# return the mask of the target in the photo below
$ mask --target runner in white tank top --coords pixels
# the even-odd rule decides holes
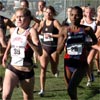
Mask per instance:
[[[7,67],[5,71],[5,75],[3,85],[3,89],[2,100],[10,100],[14,89],[19,82],[23,93],[24,94],[23,97],[25,100],[29,100],[29,99],[33,100],[34,82],[34,70],[32,66],[32,57],[33,53],[31,53],[31,52],[33,48],[34,52],[38,53],[39,56],[43,55],[42,54],[42,50],[41,43],[40,43],[38,35],[34,28],[29,28],[29,27],[31,20],[32,19],[30,10],[26,8],[21,8],[17,9],[15,14],[16,16],[17,28],[11,28],[10,31],[11,37],[7,46],[7,48],[4,54],[2,61],[2,64],[5,68],[6,60],[10,50],[11,52],[10,57],[11,55],[11,61],[9,65]],[[31,46],[32,49],[30,49]]]
[[[18,34],[17,31],[18,31],[18,27],[17,27],[11,36],[11,57],[12,57],[11,61],[11,65],[22,66],[23,66],[25,55],[25,50],[27,43],[27,35],[29,34],[28,30],[29,32],[29,28],[24,32],[22,34]]]
[[[84,24],[84,25],[89,26],[94,30],[95,33],[96,29],[96,25],[97,26],[95,21],[94,21],[91,23],[87,23],[85,19]]]

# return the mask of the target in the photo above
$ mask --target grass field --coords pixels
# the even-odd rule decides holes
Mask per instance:
[[[50,66],[48,66],[47,73],[46,87],[45,96],[43,97],[39,97],[38,93],[40,88],[39,81],[39,77],[40,69],[39,65],[38,68],[35,68],[35,83],[34,96],[34,100],[69,100],[69,96],[68,96],[67,92],[63,75],[64,74],[63,71],[64,73],[63,68],[63,54],[61,54],[60,59],[59,65],[59,69],[60,73],[59,72],[59,77],[55,78],[57,77],[54,77],[52,73],[51,74]],[[92,85],[91,87],[86,87],[86,84],[87,80],[86,75],[80,84],[78,88],[78,96],[79,100],[100,100],[100,76],[97,76],[97,74],[94,66],[94,70],[95,80]],[[13,93],[12,100],[23,100],[22,95],[21,89],[19,88],[15,88],[14,92]],[[0,75],[4,75],[4,70],[0,65]],[[2,100],[1,97],[2,94],[0,92],[0,100]]]

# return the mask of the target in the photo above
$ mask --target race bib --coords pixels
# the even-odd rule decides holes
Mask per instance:
[[[82,50],[83,48],[82,44],[74,44],[76,45],[71,45],[68,47],[67,48],[67,53],[70,55],[81,55],[82,54]]]
[[[14,57],[16,56],[22,58],[26,57],[25,56],[24,52],[25,50],[22,46],[21,48],[19,47],[12,47],[11,50],[11,56],[15,56]]]
[[[52,35],[52,33],[47,33],[45,34],[44,35],[44,41],[53,41],[53,38],[48,35]]]

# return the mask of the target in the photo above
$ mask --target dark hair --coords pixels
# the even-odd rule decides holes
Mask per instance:
[[[23,2],[25,2],[27,6],[28,9],[29,7],[29,2],[26,0],[21,0],[20,3]]]
[[[2,2],[0,0],[0,5],[2,5]]]
[[[69,23],[67,21],[68,18],[67,18],[62,22],[62,26],[69,26]]]
[[[1,9],[4,8],[4,7],[1,1],[0,0],[0,5]]]
[[[44,6],[46,6],[46,2],[42,0],[41,0],[38,2],[42,2]]]
[[[54,16],[58,15],[57,14],[57,13],[53,6],[49,6],[47,7],[46,8],[46,9],[50,9]]]
[[[77,10],[81,18],[83,18],[83,13],[82,8],[78,6],[74,6],[73,8],[72,6],[72,11],[73,9]]]

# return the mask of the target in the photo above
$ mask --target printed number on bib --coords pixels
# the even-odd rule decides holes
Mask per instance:
[[[49,36],[53,34],[51,33],[45,33],[44,36],[44,41],[53,41],[53,38]]]
[[[24,48],[14,47],[15,48],[11,48],[11,56],[15,56],[23,58],[24,56]]]
[[[67,53],[70,55],[81,55],[82,53],[82,47],[83,49],[82,44],[77,44],[75,45],[71,45],[68,47],[67,48]]]

